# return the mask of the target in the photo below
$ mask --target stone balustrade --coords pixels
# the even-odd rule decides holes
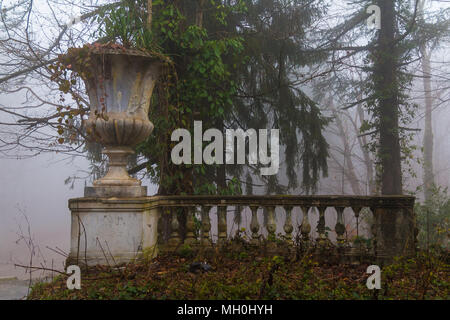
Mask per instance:
[[[334,231],[333,242],[338,248],[348,243],[344,221],[344,209],[351,210],[354,217],[356,235],[359,236],[360,213],[364,211],[370,214],[367,220],[371,221],[370,232],[373,244],[373,253],[381,257],[414,250],[414,197],[404,196],[304,196],[276,195],[274,196],[158,196],[149,198],[150,210],[156,210],[159,219],[158,240],[160,248],[174,249],[182,244],[197,245],[219,245],[239,235],[251,243],[257,244],[262,240],[281,240],[294,245],[301,241],[307,244],[312,241],[318,244],[331,242],[330,236]],[[239,228],[232,233],[233,220],[236,215],[241,215],[245,210],[250,217],[250,222],[246,225],[241,235]],[[260,222],[258,218],[258,212],[264,211],[267,218]],[[281,232],[275,232],[281,220],[283,223]],[[212,220],[217,224],[216,229],[212,224]],[[163,236],[165,229],[167,236]],[[181,225],[185,225],[184,231]]]
[[[132,260],[142,255],[155,256],[159,250],[173,250],[185,244],[192,246],[219,246],[239,235],[245,240],[256,245],[263,240],[273,243],[285,242],[289,245],[310,244],[318,245],[332,243],[339,248],[348,244],[347,230],[344,224],[344,216],[353,216],[356,227],[356,235],[360,230],[362,212],[366,216],[365,223],[370,222],[369,231],[372,241],[372,253],[379,259],[391,258],[396,255],[408,255],[414,252],[416,235],[414,212],[414,197],[406,196],[303,196],[283,195],[261,196],[158,196],[134,198],[86,198],[70,199],[69,204],[72,213],[71,252],[69,261],[84,259],[87,264],[104,264],[108,261],[104,248],[108,248],[110,259],[120,263]],[[240,215],[245,215],[247,219],[236,228],[235,218]]]

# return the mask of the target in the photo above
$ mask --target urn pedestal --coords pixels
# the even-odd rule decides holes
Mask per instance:
[[[108,147],[103,150],[103,153],[107,155],[109,159],[109,166],[107,174],[104,177],[93,182],[94,187],[85,187],[84,194],[85,197],[110,197],[112,196],[120,198],[137,197],[143,197],[147,195],[147,186],[141,186],[141,182],[137,179],[130,177],[126,169],[128,156],[134,154],[134,151],[128,147]]]
[[[70,254],[65,264],[70,265],[86,266],[101,265],[107,265],[113,267],[146,258],[154,258],[157,254],[157,227],[159,214],[157,210],[149,207],[147,198],[85,198],[69,199],[69,207],[71,211],[71,241]]]

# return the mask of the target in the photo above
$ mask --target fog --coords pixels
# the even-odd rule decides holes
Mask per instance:
[[[68,209],[68,199],[82,197],[85,184],[92,185],[89,179],[82,178],[75,181],[73,185],[64,183],[67,178],[89,170],[89,161],[80,156],[70,156],[66,154],[53,152],[44,152],[33,157],[21,158],[22,154],[18,150],[16,159],[0,152],[0,277],[13,276],[24,278],[28,276],[23,268],[13,266],[14,264],[29,265],[31,257],[34,265],[45,264],[48,268],[61,269],[65,259],[64,255],[54,252],[59,250],[68,253],[70,236],[70,213]],[[434,158],[435,181],[438,186],[450,187],[450,130],[449,87],[444,82],[448,79],[449,69],[448,58],[449,48],[444,45],[433,54],[432,65],[434,75],[439,75],[438,82],[432,81],[433,86],[444,88],[440,99],[447,102],[436,105],[433,112]],[[413,129],[421,129],[415,132],[412,143],[418,147],[410,164],[413,174],[405,174],[404,188],[406,192],[417,191],[422,184],[422,167],[418,160],[422,158],[423,133],[424,121],[423,117],[424,103],[422,78],[415,78],[410,94],[412,101],[419,105],[419,112],[409,126]],[[343,150],[340,138],[331,132],[332,123],[325,134],[336,159],[329,158],[329,177],[320,181],[318,193],[327,194],[352,194],[347,180],[338,163],[342,154],[337,149]],[[0,106],[23,105],[23,101],[28,101],[27,92],[0,93]],[[364,193],[369,193],[367,181],[362,163],[355,160],[355,171]],[[152,185],[146,177],[142,183],[148,187],[148,195],[155,194],[157,187]],[[0,112],[0,122],[14,119],[11,115]],[[349,141],[355,145],[357,132],[349,132]],[[353,149],[355,159],[361,158],[361,150]],[[38,93],[47,92],[49,88],[38,89]],[[29,250],[30,242],[34,247],[34,253]],[[27,243],[27,236],[31,236],[32,241]],[[423,193],[417,192],[419,200]],[[1,62],[6,57],[0,57]],[[6,131],[0,131],[1,136]],[[60,20],[67,20],[67,16]],[[57,98],[51,97],[53,102]],[[351,126],[347,123],[347,129]]]
[[[53,266],[58,270],[62,269],[65,257],[50,250],[58,248],[68,253],[70,236],[70,212],[67,207],[69,198],[83,197],[84,184],[83,180],[75,182],[73,189],[64,183],[65,178],[73,175],[79,170],[87,169],[88,165],[87,159],[79,158],[73,159],[63,155],[53,154],[45,154],[31,158],[19,160],[9,159],[0,159],[0,175],[1,179],[0,190],[0,277],[15,276],[22,278],[28,277],[24,268],[14,267],[14,264],[29,265],[31,252],[23,240],[18,241],[23,236],[28,236],[28,218],[33,243],[36,247],[33,265],[39,265],[44,262],[48,268]],[[149,194],[155,193],[155,187],[144,180],[142,185],[148,185]]]
[[[0,174],[2,178],[2,183],[0,189],[0,208],[2,219],[0,226],[0,260],[1,264],[0,276],[26,276],[24,269],[12,267],[14,263],[27,265],[30,258],[30,251],[24,241],[17,242],[21,237],[21,228],[24,234],[28,237],[28,225],[25,216],[28,218],[32,237],[34,244],[39,246],[41,253],[37,252],[39,260],[54,261],[54,265],[61,265],[64,258],[46,248],[48,246],[53,248],[57,246],[67,252],[69,244],[70,222],[70,217],[67,205],[68,198],[82,196],[83,189],[81,184],[75,184],[73,190],[64,184],[64,177],[72,175],[74,166],[83,165],[83,161],[75,161],[70,164],[63,160],[61,156],[47,154],[33,158],[20,160],[0,159]]]

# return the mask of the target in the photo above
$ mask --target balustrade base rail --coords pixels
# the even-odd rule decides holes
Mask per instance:
[[[203,243],[199,241],[189,243],[181,242],[175,245],[166,242],[158,244],[158,253],[168,255],[174,254],[186,257],[196,257],[200,260],[204,260],[214,259],[217,254],[230,254],[239,259],[250,255],[261,256],[280,256],[291,261],[297,261],[306,256],[314,257],[318,261],[329,264],[354,264],[379,262],[380,258],[376,254],[372,248],[344,246],[339,246],[331,243],[324,245],[310,241],[307,245],[303,244],[291,243],[281,240],[274,241],[266,240],[255,243],[245,240],[233,238],[222,244],[214,243]]]

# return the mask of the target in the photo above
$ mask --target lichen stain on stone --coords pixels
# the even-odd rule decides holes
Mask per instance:
[[[128,105],[128,109],[127,111],[132,114],[137,112],[138,110],[141,106],[140,104],[139,93],[142,83],[142,73],[138,72],[136,75],[135,81],[134,81],[129,100]]]

